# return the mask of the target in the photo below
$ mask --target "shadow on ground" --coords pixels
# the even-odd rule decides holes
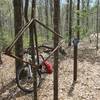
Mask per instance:
[[[15,79],[11,81],[6,85],[4,86],[0,89],[0,100],[12,100],[10,99],[15,100],[17,100],[15,98],[21,97],[26,95],[27,94],[22,91],[17,87]]]

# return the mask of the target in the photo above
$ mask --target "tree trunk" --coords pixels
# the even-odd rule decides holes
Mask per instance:
[[[2,64],[1,53],[0,54],[0,64]]]
[[[84,0],[82,0],[82,10],[84,14],[85,4]],[[84,25],[84,17],[82,17],[82,25]]]
[[[98,19],[99,15],[98,17],[99,13],[99,0],[97,2],[97,21],[96,26],[97,30],[96,28],[97,32],[97,38],[96,49],[98,50],[99,47],[98,46],[99,34],[99,29],[98,31],[99,27],[99,20]]]
[[[87,13],[88,13],[86,21],[86,34],[88,32],[89,26],[89,6],[90,0],[87,0]]]
[[[66,16],[65,21],[65,25],[66,37],[68,32],[69,28],[68,30],[69,26],[68,23],[69,25],[69,12],[68,14],[69,10],[69,0],[67,0],[66,9]]]
[[[42,7],[42,0],[39,0],[38,13],[38,19],[39,21],[43,21],[43,11],[41,5]],[[39,24],[38,29],[39,27],[39,31],[41,35],[42,38],[43,34],[43,30],[41,26]]]
[[[54,54],[54,100],[58,100],[58,56],[59,58],[58,49]],[[59,31],[60,17],[60,0],[54,0],[54,21],[53,19],[54,23],[54,31],[58,33],[59,35],[60,32]],[[59,38],[58,37],[55,33],[54,35],[54,49],[58,44]]]
[[[22,0],[15,0],[13,1],[14,7],[14,18],[15,24],[14,22],[15,32],[15,36],[16,36],[22,27],[23,23],[22,16],[22,10],[23,12],[22,7],[23,3]],[[22,57],[21,53],[23,49],[23,44],[22,35],[15,45],[15,55],[21,58],[23,58],[23,55]],[[16,71],[18,71],[23,65],[24,64],[20,61],[16,59],[15,61],[16,65]]]
[[[50,2],[50,11],[51,23],[51,27],[53,24],[53,0],[48,1]]]
[[[30,45],[32,49],[31,56],[32,54],[32,61],[35,65],[35,50],[34,46],[36,45],[36,50],[37,60],[37,64],[39,64],[39,58],[38,54],[38,50],[37,46],[38,48],[37,38],[36,29],[36,25],[34,21],[33,22],[30,27]],[[37,68],[34,68],[33,76],[34,80],[33,86],[34,88],[34,95],[33,100],[37,100]],[[35,18],[36,12],[36,0],[32,0],[32,5],[31,18]]]
[[[46,13],[45,19],[46,25],[48,28],[48,16],[49,18],[48,13],[48,0],[45,0],[45,15]],[[47,28],[46,30],[46,34],[47,42],[49,40],[49,36]]]
[[[68,46],[71,46],[71,42],[72,34],[72,0],[70,0],[70,4],[69,17],[69,37]]]
[[[83,28],[82,32],[84,35],[85,30],[85,26],[84,23],[85,25],[85,20],[84,16],[82,16],[81,25],[82,29]],[[84,15],[85,6],[85,2],[86,1],[82,0],[82,12]]]
[[[80,0],[77,0],[77,12],[78,10],[77,15],[77,38],[80,39]]]
[[[29,0],[25,0],[25,6],[24,11],[24,15],[26,23],[29,21],[28,18],[28,12]]]
[[[0,33],[1,31],[0,35],[2,39],[2,34],[3,36],[2,31],[2,24],[1,20],[2,22],[1,13],[1,9],[0,12]],[[2,64],[1,53],[2,46],[1,48],[0,46],[0,64]]]
[[[1,26],[2,28],[1,21],[1,9],[0,12],[0,32],[1,30]]]

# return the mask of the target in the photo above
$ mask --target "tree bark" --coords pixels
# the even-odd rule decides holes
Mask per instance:
[[[65,21],[65,25],[66,37],[68,32],[69,28],[68,30],[69,26],[69,12],[68,14],[69,10],[69,0],[65,0],[67,1],[66,8],[66,16]]]
[[[80,39],[80,0],[77,0],[77,38]]]
[[[87,0],[87,12],[88,16],[87,14],[86,25],[86,34],[88,32],[89,26],[89,8],[90,0]]]
[[[36,44],[36,49],[37,49],[36,53],[37,57],[37,64],[39,64],[38,52],[37,45],[38,47],[37,40],[36,27],[36,25],[34,21],[33,22],[30,27],[30,45],[32,49],[31,53],[32,57],[32,61],[35,65],[36,61],[35,63],[35,47],[34,47]],[[33,100],[37,100],[37,68],[34,68],[33,74],[34,82],[33,81],[34,95]],[[31,18],[35,18],[36,12],[36,0],[32,0],[32,5],[31,14]]]
[[[99,0],[97,2],[97,21],[96,26],[97,30],[96,28],[97,32],[96,31],[97,35],[97,39],[96,48],[98,50],[99,49],[98,45],[99,39],[99,19],[98,21],[99,13]]]
[[[39,0],[38,13],[38,19],[39,21],[43,21],[43,13],[42,4],[42,0]],[[41,35],[42,38],[43,34],[43,30],[41,26],[39,24],[38,29],[39,27],[39,31]]]
[[[84,14],[85,5],[85,2],[86,1],[82,0],[82,10]],[[82,17],[82,25],[84,25],[84,17]]]
[[[23,23],[22,16],[22,10],[23,12],[22,7],[23,3],[22,0],[15,0],[13,1],[14,9],[14,19],[15,23],[14,24],[15,32],[15,36],[16,36],[22,27]],[[23,43],[22,36],[21,36],[17,43],[15,45],[15,55],[23,59],[23,55],[22,57],[21,53],[23,49]],[[20,61],[16,59],[15,61],[16,65],[16,71],[20,69],[23,65],[24,64]]]
[[[0,35],[2,39],[2,34],[3,36],[2,31],[2,22],[1,13],[1,9],[0,12],[0,33],[1,31]],[[2,64],[1,53],[1,48],[3,47],[0,47],[0,64]]]
[[[50,11],[51,23],[51,27],[53,24],[53,0],[50,0]]]
[[[69,37],[68,46],[71,46],[71,42],[72,32],[72,0],[70,0],[70,4],[69,17]]]
[[[48,16],[49,18],[48,13],[48,0],[45,0],[45,16],[46,14],[45,19],[46,25],[48,28]],[[49,36],[47,28],[46,30],[46,34],[47,42],[49,40]]]
[[[59,59],[58,49],[54,54],[54,100],[58,100],[58,57]],[[60,0],[54,0],[54,21],[53,19],[54,23],[54,31],[58,33],[61,33],[59,31],[60,17]],[[54,35],[54,49],[58,44],[59,38],[58,37],[55,33]]]
[[[25,6],[24,11],[24,15],[26,23],[29,21],[28,18],[28,12],[29,0],[25,0]]]

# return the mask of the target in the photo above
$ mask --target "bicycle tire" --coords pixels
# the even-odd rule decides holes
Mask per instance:
[[[22,71],[25,69],[25,67],[27,67],[27,66],[22,67],[19,71],[16,71],[16,82],[18,87],[23,91],[27,93],[30,93],[34,91],[34,88],[33,88],[33,82],[32,82],[32,86],[31,89],[30,88],[29,89],[22,86],[20,83],[20,75]],[[41,75],[39,71],[37,71],[37,89],[40,86],[40,83],[41,83]],[[33,73],[32,73],[33,74]],[[33,75],[32,75],[33,76]],[[33,77],[32,77],[33,78]]]

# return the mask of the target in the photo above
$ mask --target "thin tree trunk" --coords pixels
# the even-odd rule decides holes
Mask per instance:
[[[84,14],[85,4],[84,0],[82,0],[82,10]],[[84,18],[82,18],[82,25],[84,25]]]
[[[80,0],[77,0],[77,12],[78,10],[77,15],[77,38],[80,39]]]
[[[23,12],[22,7],[23,3],[22,0],[15,0],[13,1],[14,7],[14,18],[15,24],[14,22],[15,32],[15,36],[16,36],[22,27],[23,23],[22,16],[22,10]],[[21,58],[23,58],[23,55],[22,57],[21,53],[23,49],[23,43],[22,36],[21,36],[17,43],[15,45],[15,55]],[[23,65],[23,63],[16,59],[15,61],[16,65],[16,71],[20,69]]]
[[[89,6],[90,0],[87,0],[87,13],[88,13],[86,21],[86,34],[88,32],[89,26]]]
[[[3,36],[2,29],[2,19],[1,15],[2,17],[1,13],[1,9],[0,12],[0,30],[1,34],[0,32],[0,38],[4,37]],[[1,53],[2,47],[0,45],[0,64],[2,64]]]
[[[69,28],[68,30],[69,26],[68,23],[69,25],[69,12],[68,14],[69,10],[69,0],[67,0],[66,9],[66,16],[65,21],[65,25],[66,37],[68,32]]]
[[[99,47],[98,46],[99,34],[98,25],[99,27],[99,20],[98,19],[99,15],[98,17],[99,13],[99,0],[97,2],[97,21],[96,26],[97,30],[96,28],[97,32],[97,38],[96,49],[98,50]]]
[[[48,0],[45,0],[45,12],[46,16],[45,17],[46,25],[48,28],[48,16],[49,18],[48,13]],[[46,34],[47,42],[49,40],[49,36],[47,28],[46,30]]]
[[[68,46],[71,46],[71,42],[72,32],[72,0],[70,0],[70,4],[69,17],[69,37]]]
[[[51,23],[51,27],[53,24],[53,0],[48,1],[50,2],[50,11]]]
[[[83,26],[83,32],[82,30],[83,34],[85,31],[84,30],[85,24],[84,26],[85,20],[84,16],[82,16],[81,25],[82,28]],[[82,0],[82,11],[84,14],[85,6],[85,2],[86,1]]]
[[[36,33],[36,27],[35,22],[33,22],[30,27],[30,45],[32,49],[31,53],[32,57],[32,61],[35,65],[35,51],[34,44],[35,46],[34,37]],[[34,90],[34,95],[33,100],[37,100],[37,70],[38,69],[34,68],[33,76],[34,80],[33,86]],[[36,0],[32,0],[32,5],[31,14],[31,18],[35,18],[36,6]]]
[[[58,49],[54,54],[54,100],[58,100],[58,57],[59,59]],[[60,17],[60,0],[54,0],[54,31],[58,33],[61,33],[59,31]],[[59,38],[58,37],[55,33],[54,35],[54,49],[58,44]]]
[[[25,0],[25,6],[24,11],[24,15],[26,23],[29,21],[28,18],[28,12],[29,0]]]
[[[2,64],[1,53],[0,54],[0,64]]]
[[[42,0],[39,0],[39,4],[38,11],[38,19],[41,21],[43,21],[43,13],[42,15],[43,11],[43,10],[41,6],[42,6]],[[41,26],[39,24],[38,29],[39,27],[39,31],[41,35],[42,37],[43,35],[43,30]]]

